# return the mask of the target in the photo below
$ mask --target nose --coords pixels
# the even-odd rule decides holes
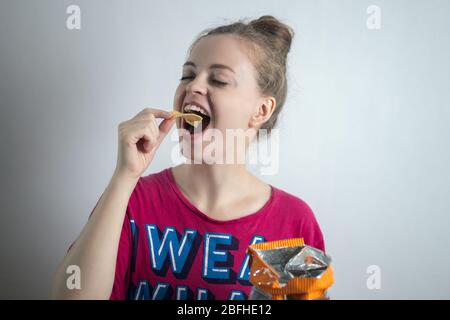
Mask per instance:
[[[202,95],[206,94],[206,85],[204,81],[203,81],[199,75],[187,83],[186,90],[189,93],[195,93],[202,94]]]

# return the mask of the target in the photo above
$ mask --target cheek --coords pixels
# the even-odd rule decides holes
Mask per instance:
[[[227,128],[238,128],[247,129],[249,121],[253,112],[253,103],[252,105],[253,98],[240,92],[236,92],[235,94],[217,95],[211,97],[216,110],[215,113],[215,124],[216,128],[224,129]]]
[[[222,108],[216,112],[215,126],[222,129],[229,128],[240,128],[244,129],[248,128],[248,123],[249,117],[246,111],[242,107],[242,105],[234,104],[235,105],[222,106]]]
[[[216,122],[218,126],[223,127],[233,127],[233,125],[235,122],[235,120],[233,116],[232,117],[233,112],[228,112],[223,109],[216,113]]]

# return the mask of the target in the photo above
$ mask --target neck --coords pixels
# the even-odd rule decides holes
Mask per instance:
[[[211,208],[223,206],[232,201],[238,196],[242,196],[242,192],[248,192],[249,184],[255,181],[255,177],[249,172],[244,164],[233,165],[225,164],[205,165],[207,164],[184,164],[175,167],[173,172],[180,187],[186,195],[193,200],[202,199],[206,199],[205,206]]]

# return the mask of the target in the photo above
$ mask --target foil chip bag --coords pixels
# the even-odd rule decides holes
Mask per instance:
[[[301,300],[328,299],[326,290],[334,284],[334,276],[331,264],[331,258],[322,251],[318,249],[304,244],[304,238],[293,238],[267,242],[262,242],[255,244],[249,246],[247,250],[251,258],[250,281],[253,286],[248,299],[253,300]]]

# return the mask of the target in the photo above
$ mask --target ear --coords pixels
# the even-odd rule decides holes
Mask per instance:
[[[255,128],[255,129],[259,128],[267,121],[268,121],[275,110],[276,106],[276,99],[273,97],[265,97],[259,104],[256,111],[252,116],[249,121],[249,127],[251,128]]]

